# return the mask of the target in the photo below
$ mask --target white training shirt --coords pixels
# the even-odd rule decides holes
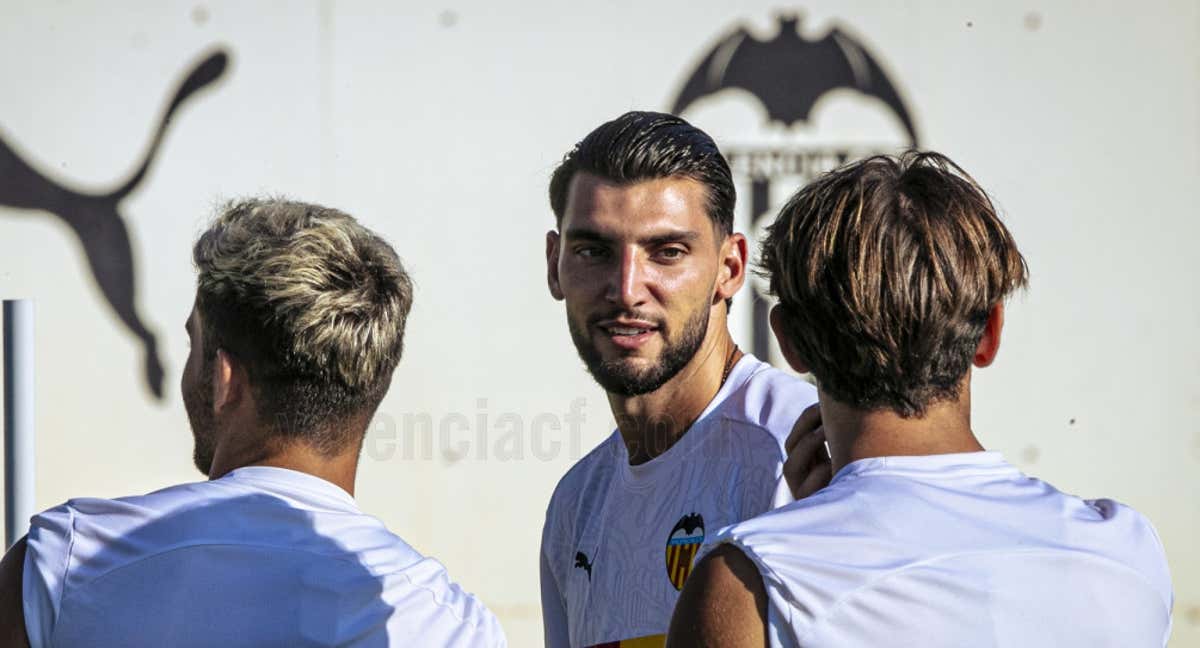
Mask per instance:
[[[28,539],[23,591],[27,631],[33,648],[48,646],[194,647],[229,646],[486,647],[506,646],[500,625],[479,601],[450,581],[441,564],[417,553],[375,518],[361,512],[350,495],[330,482],[302,472],[270,467],[242,467],[217,480],[175,486],[143,496],[114,499],[75,499],[34,517]]]
[[[795,503],[717,532],[702,553],[725,541],[738,547],[758,566],[767,592],[770,646],[807,648],[881,646],[1004,648],[1120,648],[1164,646],[1170,631],[1173,596],[1164,551],[1151,524],[1137,512],[1112,500],[1082,500],[1022,474],[995,451],[957,454],[862,459],[845,466],[825,489]]]
[[[541,557],[542,601],[546,643],[549,648],[606,646],[662,646],[682,583],[706,534],[793,500],[781,471],[785,458],[784,443],[801,411],[817,401],[814,386],[746,355],[734,366],[724,385],[690,429],[667,451],[648,462],[632,467],[619,430],[576,464],[561,480],[549,504],[543,535]]]

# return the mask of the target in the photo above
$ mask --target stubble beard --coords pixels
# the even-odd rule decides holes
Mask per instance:
[[[568,317],[569,330],[580,357],[595,380],[609,393],[629,397],[654,392],[678,374],[693,358],[703,343],[710,319],[710,308],[706,303],[687,318],[683,326],[678,340],[674,342],[667,340],[657,362],[650,366],[638,369],[627,357],[604,361],[592,340],[589,326],[580,327],[572,318]]]
[[[201,375],[206,377],[201,384],[189,386],[182,394],[186,411],[194,438],[193,459],[194,466],[204,475],[208,477],[215,455],[215,423],[213,415],[213,406],[211,378],[212,374],[212,359],[205,359]]]

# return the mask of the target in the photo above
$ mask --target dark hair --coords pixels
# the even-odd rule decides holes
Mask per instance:
[[[876,156],[831,171],[795,194],[782,210],[762,245],[761,272],[780,301],[783,332],[826,393],[836,400],[860,410],[890,409],[905,417],[921,416],[933,402],[956,399],[984,330],[990,308],[1027,282],[1027,265],[986,194],[965,171],[940,153],[913,151],[898,157]]]
[[[299,202],[255,199],[228,204],[194,246],[193,255],[198,272],[197,306],[203,323],[203,343],[208,361],[219,347],[234,356],[247,370],[262,422],[282,436],[306,441],[329,455],[362,438],[345,438],[351,432],[338,424],[362,417],[369,419],[385,395],[402,352],[405,324],[412,300],[412,285],[394,250],[384,240],[341,211]]]
[[[571,182],[576,173],[582,171],[619,184],[676,176],[687,177],[705,185],[708,201],[707,214],[722,235],[732,233],[736,193],[729,165],[710,136],[681,118],[668,114],[643,111],[631,111],[596,128],[566,154],[552,176],[549,188],[550,203],[559,225],[564,217]]]

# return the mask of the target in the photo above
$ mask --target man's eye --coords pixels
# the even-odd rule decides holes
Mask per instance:
[[[576,254],[581,257],[586,258],[599,258],[605,255],[605,250],[602,248],[594,246],[586,246],[577,249]]]
[[[686,251],[681,248],[674,247],[672,248],[664,248],[657,253],[659,257],[669,260],[676,260],[681,258],[686,255]]]

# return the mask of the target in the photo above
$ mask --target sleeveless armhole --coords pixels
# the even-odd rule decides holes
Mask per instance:
[[[760,576],[767,598],[767,606],[768,622],[767,626],[768,644],[771,648],[800,648],[793,634],[792,615],[792,606],[787,604],[790,597],[783,588],[782,581],[757,553],[740,538],[731,534],[719,532],[710,543],[705,544],[696,559],[697,563],[722,544],[728,544],[738,549],[754,564]]]

